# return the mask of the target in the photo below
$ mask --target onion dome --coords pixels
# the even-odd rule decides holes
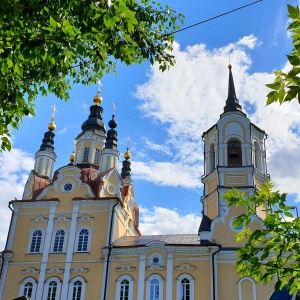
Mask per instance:
[[[112,118],[113,119],[108,122],[108,126],[112,129],[115,129],[117,126],[118,125],[114,118],[115,118],[115,116],[113,113]]]
[[[98,106],[99,105],[103,102],[103,100],[101,96],[100,95],[100,90],[98,90],[98,92],[96,96],[94,96],[93,100],[94,104]]]
[[[54,131],[56,128],[56,124],[54,122],[54,117],[52,117],[52,119],[50,123],[48,125],[48,130],[50,131]]]
[[[75,159],[75,152],[73,149],[72,155],[71,153],[69,160],[70,158],[70,162],[72,162],[73,163]]]
[[[127,150],[124,154],[124,156],[125,160],[129,160],[131,158],[131,154],[128,147]]]

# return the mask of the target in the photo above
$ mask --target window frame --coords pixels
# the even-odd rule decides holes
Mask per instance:
[[[53,232],[52,238],[51,251],[51,253],[57,254],[55,253],[66,253],[66,248],[68,232],[66,229],[66,228],[61,227],[57,229]],[[64,237],[63,241],[62,250],[60,251],[55,251],[54,249],[56,241],[56,235],[60,230],[64,231]]]
[[[69,285],[68,300],[72,300],[73,298],[73,296],[74,286],[76,282],[81,282],[82,286],[80,298],[80,300],[84,300],[85,296],[86,286],[86,282],[84,278],[80,276],[75,276],[77,277],[72,278]],[[75,300],[77,300],[76,298]]]
[[[90,147],[84,147],[83,156],[82,162],[88,162],[89,160],[90,151]]]
[[[94,164],[99,165],[100,163],[101,154],[101,150],[98,148],[96,148],[95,151],[94,162],[93,162]]]
[[[45,300],[51,300],[53,299],[48,299],[48,293],[51,282],[55,282],[56,284],[56,289],[55,300],[59,300],[60,299],[61,289],[62,284],[59,278],[57,277],[51,277],[46,280],[44,288],[43,297],[42,299]]]
[[[180,275],[179,275],[177,279],[177,300],[182,300],[181,295],[181,288],[182,280],[186,279],[189,280],[190,292],[190,299],[183,299],[186,300],[194,300],[194,279],[190,274],[184,273]]]
[[[37,227],[30,231],[29,240],[27,251],[28,254],[40,254],[44,251],[43,250],[45,235],[45,230],[43,228]],[[40,244],[39,251],[31,251],[31,250],[33,243],[34,233],[38,231],[41,231],[42,235],[41,234],[41,239]],[[36,246],[35,247],[36,249]]]
[[[37,282],[35,278],[31,277],[26,277],[28,278],[23,279],[20,285],[19,296],[26,296],[31,298],[29,299],[35,299],[36,295],[37,286]],[[24,290],[25,292],[25,286],[27,283],[31,283],[32,285],[32,292],[30,297],[27,292],[25,295]]]
[[[85,253],[90,252],[90,247],[92,235],[92,231],[91,228],[87,227],[82,227],[78,228],[76,235],[75,252],[78,253]],[[88,237],[86,250],[78,250],[79,246],[80,232],[84,229],[88,231]]]
[[[134,282],[133,278],[130,275],[126,274],[122,274],[118,279],[116,285],[116,293],[115,300],[126,300],[128,299],[121,299],[121,285],[124,280],[127,280],[129,283],[129,287],[128,300],[134,300],[133,299],[133,294]]]
[[[163,278],[158,274],[152,274],[148,277],[147,281],[146,292],[146,300],[152,300],[151,297],[151,281],[155,279],[158,280],[159,286],[159,296],[158,300],[163,300],[163,292],[164,294],[163,287]]]

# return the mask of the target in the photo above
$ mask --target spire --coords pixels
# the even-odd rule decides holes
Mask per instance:
[[[234,111],[238,111],[242,112],[242,108],[240,104],[239,105],[239,100],[237,99],[235,89],[232,73],[231,68],[232,70],[232,66],[228,64],[229,74],[228,95],[228,97],[226,101],[226,104],[224,108],[224,113]]]
[[[132,183],[131,178],[131,162],[128,160],[132,157],[131,156],[129,149],[130,138],[128,136],[128,145],[127,150],[124,154],[124,156],[125,160],[122,162],[122,166],[121,175],[122,179],[124,180],[126,184],[128,184]]]
[[[103,147],[102,153],[100,170],[100,173],[104,172],[114,167],[117,168],[118,164],[119,154],[120,154],[118,150],[117,143],[118,139],[117,138],[117,131],[115,130],[118,124],[115,120],[115,117],[114,112],[116,108],[114,103],[112,103],[113,107],[112,114],[112,119],[108,122],[108,126],[111,128],[107,131],[107,135],[104,148]]]
[[[34,169],[38,174],[40,176],[51,178],[53,169],[54,163],[56,159],[56,155],[54,151],[54,139],[55,135],[53,132],[56,128],[56,124],[54,123],[55,117],[55,113],[57,113],[56,106],[52,106],[53,110],[51,122],[48,125],[48,130],[50,131],[45,132],[43,140],[39,150],[36,152],[35,157],[35,164]]]

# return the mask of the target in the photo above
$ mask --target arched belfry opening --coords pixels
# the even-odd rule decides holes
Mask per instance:
[[[242,153],[241,144],[239,140],[233,139],[228,142],[227,149],[227,158],[228,166],[242,166]]]

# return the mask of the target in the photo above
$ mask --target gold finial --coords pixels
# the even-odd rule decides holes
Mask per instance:
[[[57,113],[58,112],[56,108],[56,105],[53,105],[52,108],[53,110],[51,122],[48,124],[48,130],[50,131],[54,131],[56,128],[56,124],[54,123],[55,117],[55,113]]]
[[[99,79],[98,82],[98,91],[96,96],[94,96],[93,101],[95,105],[99,105],[101,104],[103,100],[101,96],[100,95],[100,88],[102,85]]]
[[[127,137],[128,144],[127,149],[127,150],[124,154],[124,158],[127,160],[131,158],[131,154],[129,150],[130,142],[130,137]]]
[[[228,69],[232,69],[232,65],[230,63],[228,66]]]
[[[75,151],[73,150],[72,154],[70,156],[70,161],[73,163],[75,159]]]

